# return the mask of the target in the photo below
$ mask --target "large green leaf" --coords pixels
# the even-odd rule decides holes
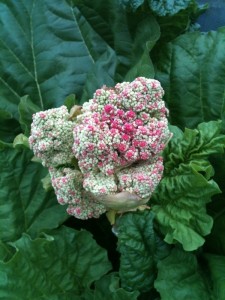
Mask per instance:
[[[133,44],[131,50],[131,68],[126,75],[125,78],[126,81],[133,81],[136,77],[141,76],[153,78],[154,76],[154,68],[150,59],[149,54],[152,49],[160,36],[160,28],[154,17],[150,15],[145,15],[147,16],[142,16],[141,20],[139,21],[135,30],[135,35]]]
[[[191,300],[189,299],[198,300],[211,300],[210,292],[207,287],[206,283],[201,275],[197,260],[194,254],[188,253],[178,249],[174,249],[169,256],[162,260],[158,264],[158,275],[154,285],[159,292],[162,300]]]
[[[122,286],[128,290],[132,290],[136,289],[142,291],[148,291],[153,287],[153,283],[156,276],[157,269],[156,267],[157,261],[163,258],[169,254],[169,247],[154,230],[153,224],[154,214],[150,211],[142,211],[144,212],[129,213],[118,219],[117,218],[116,229],[118,232],[118,249],[121,254],[120,265],[120,269],[119,273],[122,281]]]
[[[1,106],[17,116],[17,105],[21,97],[27,94],[31,97],[35,104],[44,109],[62,104],[63,100],[68,94],[75,93],[80,97],[82,92],[82,87],[86,80],[87,74],[95,64],[98,59],[109,47],[92,28],[87,21],[82,15],[78,8],[73,6],[71,2],[61,1],[57,3],[49,0],[45,1],[28,0],[14,1],[2,1],[0,3],[0,12],[2,28],[0,35],[0,68],[1,72],[0,85]]]
[[[160,37],[160,29],[155,19],[149,10],[135,13],[128,12],[120,5],[119,1],[110,0],[106,2],[102,0],[95,1],[85,0],[77,4],[84,17],[88,20],[92,27],[103,39],[110,47],[99,59],[90,73],[89,71],[82,98],[83,102],[90,98],[95,90],[105,84],[112,86],[116,82],[126,80],[130,81],[139,76],[154,77],[154,69],[149,56],[150,51]],[[78,1],[73,0],[75,4]]]
[[[55,228],[60,224],[67,219],[65,208],[59,205],[53,192],[47,192],[43,189],[41,180],[46,174],[46,170],[38,163],[31,162],[32,154],[31,150],[18,150],[9,145],[3,145],[0,149],[0,165],[1,173],[0,184],[1,188],[0,201],[0,239],[3,241],[17,240],[23,232],[27,232],[33,235],[45,229]]]
[[[155,40],[155,37],[159,38],[160,30],[156,22],[149,9],[140,11],[136,13],[127,13],[120,1],[108,0],[109,1],[99,0],[95,1],[87,0],[80,1],[72,0],[78,7],[84,17],[88,20],[90,25],[114,51],[117,56],[119,64],[117,67],[117,75],[120,75],[121,80],[130,68],[133,67],[135,61],[139,59],[147,41]]]
[[[111,265],[108,260],[106,251],[100,248],[92,238],[90,233],[83,231],[79,232],[66,227],[52,231],[40,238],[32,240],[26,233],[17,241],[10,244],[17,250],[14,255],[8,262],[0,262],[0,299],[7,299],[11,300],[18,299],[28,300],[33,299],[52,299],[56,300],[77,299],[81,298],[75,296],[82,296],[83,291],[90,286],[93,281],[97,280],[111,269]]]
[[[208,266],[210,271],[211,277],[211,278],[213,285],[214,299],[217,300],[222,300],[224,299],[225,291],[225,256],[221,256],[217,255],[206,254],[205,256],[208,262]]]
[[[225,136],[220,134],[221,122],[212,121],[212,122],[200,124],[196,130],[186,129],[183,135],[180,131],[174,131],[174,137],[170,142],[164,153],[165,165],[165,170],[163,178],[154,194],[152,201],[153,205],[152,208],[155,213],[162,232],[165,236],[165,241],[169,243],[181,243],[184,249],[188,251],[194,250],[203,245],[204,241],[203,237],[211,232],[213,220],[206,212],[206,204],[211,201],[211,196],[220,192],[218,185],[211,178],[213,174],[213,169],[207,158],[210,154],[222,152],[225,144]]]
[[[184,127],[194,128],[201,122],[220,119],[223,111],[223,106],[225,98],[225,71],[224,67],[225,61],[224,51],[225,45],[225,28],[221,28],[216,32],[203,33],[195,32],[182,35],[165,47],[161,48],[155,60],[155,65],[157,70],[156,77],[162,84],[165,90],[165,100],[168,105],[170,112],[170,117],[171,123]]]
[[[93,92],[103,84],[110,85],[115,84],[115,77],[122,79],[131,67],[138,63],[142,56],[141,51],[146,51],[145,45],[147,41],[151,41],[152,28],[147,39],[149,24],[143,27],[145,33],[143,39],[135,39],[139,33],[138,25],[143,16],[154,21],[154,17],[147,14],[142,15],[136,19],[133,14],[128,22],[126,11],[122,9],[118,2],[111,0],[106,2],[102,0],[94,1],[88,0],[82,1],[40,1],[34,0],[8,1],[0,0],[0,22],[1,26],[0,39],[0,108],[9,112],[18,119],[17,105],[23,95],[29,95],[36,105],[42,109],[46,109],[55,106],[60,106],[67,95],[74,93],[79,100],[83,93],[83,88],[87,81],[89,85],[85,87],[86,93],[82,98],[82,102],[90,98]],[[148,70],[149,76],[153,77],[153,68],[149,63]],[[133,44],[138,53],[133,53]],[[155,26],[159,34],[157,22]],[[98,78],[91,83],[94,77]],[[136,40],[139,44],[137,48]]]

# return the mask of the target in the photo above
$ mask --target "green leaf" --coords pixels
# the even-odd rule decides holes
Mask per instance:
[[[114,51],[112,49],[108,49],[99,59],[96,63],[96,65],[92,68],[91,72],[88,73],[86,82],[83,89],[83,93],[82,97],[81,102],[82,103],[92,98],[93,95],[97,88],[101,88],[102,86],[106,85],[110,87],[115,85],[115,81],[114,80],[116,68],[118,61]]]
[[[14,255],[16,251],[13,247],[9,245],[4,243],[5,242],[0,241],[0,261],[3,262],[7,261]]]
[[[69,112],[70,110],[74,105],[78,105],[79,103],[80,102],[76,99],[76,95],[74,94],[70,94],[72,95],[68,95],[64,101],[64,104],[67,108]]]
[[[197,260],[194,254],[188,253],[178,249],[174,249],[169,256],[162,260],[158,262],[158,275],[154,285],[160,294],[162,300],[187,300],[191,299],[196,300],[211,300],[210,293],[208,289],[206,283],[201,275]]]
[[[197,126],[194,130],[186,128],[183,134],[174,126],[169,128],[174,132],[174,137],[168,145],[164,152],[166,157],[165,165],[165,169],[166,173],[168,173],[181,164],[188,162],[195,161],[197,164],[197,161],[208,160],[209,155],[216,154],[224,152],[225,144],[225,135],[221,134],[222,125],[220,121],[209,121],[211,122],[202,123]]]
[[[217,255],[206,254],[205,257],[207,260],[213,285],[213,288],[214,296],[216,300],[222,300],[224,299],[225,291],[225,256],[221,256]]]
[[[182,244],[183,248],[187,251],[192,251],[202,246],[205,241],[203,237],[211,232],[213,220],[206,212],[206,204],[211,201],[211,197],[220,192],[218,185],[211,178],[214,173],[211,165],[208,160],[208,156],[214,153],[221,153],[224,148],[225,139],[224,135],[220,134],[221,123],[213,121],[212,122],[200,124],[196,130],[186,129],[183,135],[178,131],[178,137],[174,136],[168,145],[164,153],[164,161],[165,167],[164,176],[153,196],[152,201],[152,209],[156,215],[156,219],[159,224],[161,232],[165,235],[165,241],[170,244],[178,242]]]
[[[0,204],[0,239],[5,242],[18,239],[23,232],[27,232],[34,236],[39,232],[45,229],[55,228],[68,218],[64,207],[59,205],[53,192],[46,192],[42,186],[41,180],[46,174],[46,170],[39,164],[30,161],[33,155],[30,150],[20,150],[14,149],[9,145],[4,145],[0,151],[0,162],[1,176],[0,181],[1,185]]]
[[[120,0],[119,3],[120,1],[121,5],[127,9],[131,9],[132,11],[136,11],[144,2],[144,0]]]
[[[194,1],[190,1],[189,5],[184,9],[182,9],[175,13],[176,14],[161,16],[157,16],[156,19],[160,27],[160,31],[161,33],[160,37],[151,53],[152,61],[157,63],[158,58],[158,54],[160,53],[163,48],[167,47],[167,43],[172,41],[179,36],[184,33],[190,31],[195,31],[199,30],[200,25],[196,23],[192,23],[209,7],[206,5],[199,5]]]
[[[120,287],[120,278],[114,273],[110,273],[112,274],[106,275],[104,276],[95,283],[95,287],[94,291],[88,290],[85,291],[87,292],[83,294],[85,300],[103,300],[107,299],[114,300],[136,300],[140,292],[136,291],[129,292],[124,289]]]
[[[95,89],[100,87],[104,84],[112,86],[119,81],[123,81],[127,73],[133,68],[132,75],[128,75],[126,79],[133,80],[135,75],[153,77],[154,75],[154,70],[151,63],[149,55],[149,51],[153,46],[160,35],[160,29],[149,9],[132,13],[123,9],[118,1],[110,0],[106,2],[102,0],[96,1],[85,0],[79,3],[78,7],[86,19],[88,19],[92,27],[104,40],[110,47],[99,60],[95,67],[89,74],[88,80],[86,81],[85,92],[87,95],[82,96],[84,102],[88,94],[92,98],[92,94]],[[92,92],[87,93],[87,90]],[[110,61],[114,63],[109,64]]]
[[[176,14],[171,16],[157,17],[157,22],[159,23],[161,34],[159,41],[157,44],[156,51],[154,48],[153,53],[154,51],[156,58],[158,54],[158,52],[163,44],[164,48],[166,43],[171,41],[177,37],[181,34],[185,32],[188,27],[190,23],[190,14],[188,9],[180,11]]]
[[[16,254],[7,262],[0,262],[0,299],[22,299],[26,300],[35,299],[74,299],[66,297],[73,295],[82,295],[83,290],[88,287],[93,281],[97,280],[112,268],[108,260],[106,251],[100,248],[92,238],[90,233],[83,231],[79,232],[66,227],[61,228],[50,232],[42,238],[38,238],[33,241],[26,233],[18,240],[10,245],[16,248]]]
[[[195,32],[182,35],[178,38],[159,51],[155,60],[155,66],[157,70],[156,77],[162,84],[165,91],[165,100],[168,106],[170,113],[171,124],[175,124],[183,128],[185,127],[194,128],[201,122],[220,119],[223,113],[223,106],[225,98],[225,85],[224,83],[225,71],[223,67],[225,63],[225,58],[223,54],[223,50],[225,46],[225,28],[222,28],[216,32],[203,33]]]
[[[41,110],[40,109],[40,108],[32,102],[29,96],[25,96],[20,99],[20,102],[18,106],[19,114],[20,117],[19,120],[20,123],[25,135],[28,136],[29,136],[30,132],[30,128],[32,121],[32,115]]]
[[[22,134],[17,135],[14,140],[13,143],[13,147],[18,149],[25,148],[30,149],[28,137],[21,133]]]
[[[49,191],[53,189],[51,179],[51,177],[49,173],[42,179],[41,180],[42,184],[44,189],[46,190],[44,191]]]
[[[154,78],[154,68],[149,55],[150,52],[159,38],[160,36],[160,28],[154,17],[146,17],[145,19],[141,20],[136,29],[136,38],[135,38],[132,50],[132,58],[133,66],[125,76],[125,80],[132,81],[137,77],[142,76],[149,78]]]
[[[0,58],[1,62],[0,71],[1,75],[0,82],[0,87],[1,107],[7,110],[17,117],[17,106],[21,98],[25,95],[29,95],[35,104],[43,110],[52,107],[60,106],[65,98],[68,94],[75,93],[79,99],[82,92],[82,87],[86,80],[87,74],[95,64],[98,59],[109,47],[103,40],[92,28],[77,7],[73,6],[71,2],[61,1],[58,3],[49,0],[45,1],[29,1],[23,0],[15,2],[11,0],[8,1],[0,0],[0,10],[2,29],[0,33]],[[7,27],[2,25],[7,23]]]
[[[122,281],[122,287],[128,290],[133,290],[135,289],[144,292],[149,290],[153,287],[153,283],[157,273],[156,263],[169,254],[169,246],[163,242],[159,235],[154,230],[153,224],[154,214],[150,211],[142,211],[144,212],[129,213],[118,219],[116,223],[116,229],[118,232],[118,249],[121,254],[120,262],[121,262],[119,273]]]

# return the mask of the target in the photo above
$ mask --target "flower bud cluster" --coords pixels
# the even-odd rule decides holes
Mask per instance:
[[[62,205],[68,204],[67,212],[75,217],[80,219],[97,218],[106,211],[105,206],[97,201],[96,200],[91,193],[87,192],[83,187],[83,177],[82,173],[78,170],[74,170],[70,168],[58,168],[60,169],[52,168],[48,168],[51,176],[52,184],[56,194],[59,203]]]
[[[90,192],[96,196],[108,195],[109,194],[116,193],[118,190],[116,181],[116,177],[113,175],[106,175],[101,172],[98,173],[90,172],[86,174],[85,175],[83,185],[83,186],[86,190]]]
[[[79,219],[97,218],[108,209],[112,208],[124,211],[139,205],[147,202],[161,179],[163,172],[163,161],[160,155],[171,136],[168,127],[167,116],[168,112],[162,99],[164,92],[160,84],[157,80],[140,77],[131,82],[118,83],[114,88],[104,87],[96,91],[92,99],[83,105],[82,109],[72,122],[66,106],[41,112],[34,115],[29,141],[35,155],[41,159],[44,166],[49,168],[53,187],[59,203],[63,205],[68,205],[67,212]],[[79,168],[74,164],[74,160],[78,161]]]
[[[69,114],[65,105],[60,107],[39,112],[33,115],[33,121],[31,127],[31,135],[29,138],[29,143],[31,148],[36,156],[41,159],[43,165],[47,167],[53,166],[54,167],[65,164],[70,163],[74,156],[71,150],[73,143],[73,132],[74,123],[69,120]]]
[[[90,172],[85,175],[83,183],[83,187],[97,197],[107,196],[108,195],[126,191],[132,194],[136,194],[138,197],[143,198],[149,199],[156,187],[160,181],[163,173],[163,161],[162,157],[155,156],[151,161],[143,161],[117,171],[117,173],[112,175],[106,175],[101,172],[98,173]],[[124,203],[126,200],[124,198]]]
[[[163,173],[163,160],[160,156],[152,159],[151,162],[147,161],[144,161],[136,165],[120,170],[117,174],[119,184],[118,185],[119,190],[123,191],[127,191],[133,194],[135,194],[142,198],[145,198],[149,200],[153,192],[160,181],[162,177]]]
[[[119,168],[128,166],[137,161],[150,160],[160,153],[164,148],[171,135],[168,129],[167,112],[164,102],[162,98],[164,92],[159,82],[156,80],[139,77],[130,83],[126,82],[116,85],[115,88],[108,88],[104,87],[95,92],[93,99],[83,105],[83,114],[79,116],[79,122],[74,129],[74,138],[73,151],[75,156],[78,160],[80,169],[84,174],[90,172],[101,172],[107,175],[115,174]]]

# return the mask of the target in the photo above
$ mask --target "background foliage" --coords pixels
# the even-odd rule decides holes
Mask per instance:
[[[224,148],[225,142],[224,127],[225,73],[225,28],[205,33],[200,32],[195,19],[206,10],[206,6],[200,6],[193,0],[119,0],[66,0],[60,1],[40,0],[0,1],[0,167],[1,171],[0,214],[0,298],[12,300],[45,299],[96,299],[160,299],[164,300],[207,299],[223,300],[225,292],[225,210],[224,199],[225,187],[223,176],[225,172]],[[170,112],[171,131],[175,134],[163,154],[165,169],[163,178],[149,203],[151,210],[127,213],[117,219],[113,231],[105,216],[95,220],[82,221],[67,217],[64,207],[58,204],[46,177],[47,172],[33,156],[27,145],[32,115],[37,111],[60,106],[64,103],[69,107],[75,102],[81,104],[91,98],[94,91],[103,85],[113,86],[117,82],[133,80],[137,75],[158,79],[165,90],[165,100]]]

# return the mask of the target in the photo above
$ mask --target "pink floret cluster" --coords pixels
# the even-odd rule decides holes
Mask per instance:
[[[74,129],[74,138],[73,151],[75,156],[78,160],[80,169],[84,174],[90,172],[102,172],[106,175],[111,175],[116,173],[118,169],[126,167],[137,161],[149,161],[162,151],[171,135],[168,128],[167,114],[167,110],[162,99],[164,93],[160,83],[156,80],[139,77],[130,83],[126,82],[117,84],[114,88],[103,87],[95,92],[93,99],[83,105],[82,113],[79,117],[79,122]]]
[[[161,179],[163,172],[163,160],[161,156],[157,156],[152,158],[151,162],[147,161],[142,161],[128,167],[118,170],[116,174],[106,175],[101,172],[97,173],[93,172],[89,172],[84,175],[83,187],[97,197],[101,197],[105,195],[114,194],[121,192],[126,191],[132,194],[135,194],[142,199],[149,199]],[[127,207],[126,199],[124,199],[124,203]]]
[[[29,143],[31,148],[36,156],[41,159],[43,165],[47,167],[53,166],[63,165],[71,162],[74,156],[71,149],[73,142],[73,132],[74,123],[69,120],[69,114],[66,106],[61,106],[61,107],[39,112],[33,115],[33,121],[31,127],[31,134],[29,138]]]
[[[119,184],[118,185],[118,189],[122,191],[127,191],[133,194],[137,195],[141,198],[149,199],[162,177],[163,173],[163,160],[161,156],[152,158],[151,163],[144,161],[135,166],[131,166],[127,168],[120,170],[117,174]]]
[[[106,211],[105,206],[97,201],[96,200],[91,193],[87,192],[83,187],[83,175],[79,170],[75,170],[70,168],[62,168],[58,169],[54,168],[48,168],[51,176],[52,184],[56,194],[58,202],[62,205],[68,204],[67,212],[68,214],[80,219],[97,218]]]

